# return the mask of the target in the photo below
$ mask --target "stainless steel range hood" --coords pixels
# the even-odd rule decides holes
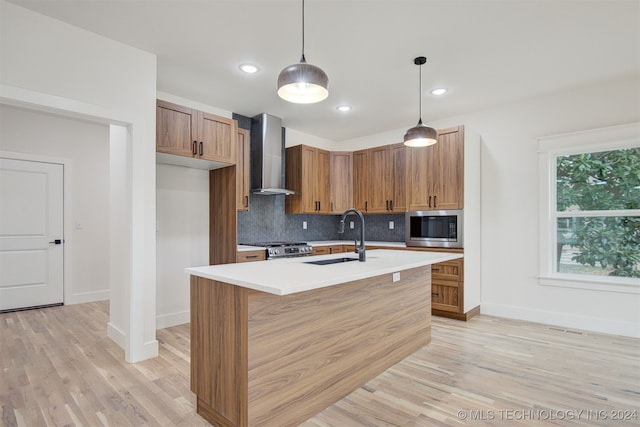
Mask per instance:
[[[251,193],[264,195],[295,194],[295,192],[284,188],[285,130],[282,126],[282,120],[277,117],[264,113],[252,118],[250,151],[251,167]]]

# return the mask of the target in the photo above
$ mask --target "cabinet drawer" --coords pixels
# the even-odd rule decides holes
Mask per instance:
[[[343,246],[341,245],[333,245],[329,246],[319,246],[313,247],[312,255],[334,254],[343,252]]]
[[[432,265],[432,281],[448,281],[463,282],[463,259],[457,259],[455,260],[447,261],[439,263]]]
[[[257,261],[266,260],[266,250],[259,250],[257,251],[249,251],[237,252],[236,259],[237,263]]]
[[[459,312],[459,300],[460,294],[458,286],[453,286],[432,284],[432,308],[439,310],[453,312]]]

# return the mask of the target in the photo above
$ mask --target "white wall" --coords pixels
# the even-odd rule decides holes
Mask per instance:
[[[64,213],[71,216],[66,224],[71,224],[71,229],[65,229],[65,254],[71,256],[69,263],[71,270],[65,274],[64,304],[70,304],[109,299],[109,130],[107,125],[76,120],[41,112],[0,105],[0,151],[8,151],[57,158],[67,159],[71,168],[71,179],[70,210]]]
[[[640,295],[543,286],[538,284],[538,195],[537,138],[561,133],[585,130],[640,121],[640,77],[628,76],[594,86],[577,89],[429,123],[437,129],[462,124],[480,134],[483,140],[482,153],[481,201],[482,205],[482,268],[481,309],[483,313],[623,335],[640,336]],[[400,141],[406,128],[391,131],[343,142],[343,145],[357,149]],[[409,119],[406,127],[411,127],[412,123]]]
[[[189,322],[189,308],[190,300],[189,275],[184,272],[184,268],[209,265],[209,171],[170,165],[158,164],[156,169],[157,245],[157,327],[161,328]]]
[[[60,112],[78,117],[91,117],[107,123],[123,124],[126,128],[126,150],[121,151],[126,157],[122,162],[127,168],[127,181],[123,191],[124,208],[129,214],[127,223],[115,224],[125,231],[111,229],[110,249],[129,255],[126,263],[109,267],[127,271],[126,275],[111,275],[110,288],[117,287],[119,291],[111,294],[111,308],[108,334],[124,347],[126,360],[133,362],[156,356],[158,344],[155,338],[155,121],[156,59],[153,55],[33,12],[2,0],[0,6],[0,103],[21,105],[33,109],[42,109]],[[130,235],[128,240],[123,241],[113,236]]]

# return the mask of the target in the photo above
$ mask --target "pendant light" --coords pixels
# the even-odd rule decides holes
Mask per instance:
[[[419,120],[417,125],[407,130],[404,136],[404,145],[411,147],[424,147],[437,143],[437,131],[434,129],[423,124],[421,116],[422,114],[422,65],[426,63],[427,58],[423,56],[414,58],[414,64],[420,66],[419,93]]]
[[[291,65],[283,69],[279,75],[278,80],[278,95],[285,100],[294,103],[306,104],[320,102],[328,97],[328,78],[325,72],[318,67],[307,63],[304,52],[304,0],[302,0],[302,55],[299,63]]]

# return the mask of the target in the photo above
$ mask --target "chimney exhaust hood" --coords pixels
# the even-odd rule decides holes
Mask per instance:
[[[251,168],[251,193],[263,195],[295,194],[295,192],[284,188],[285,130],[282,126],[282,120],[277,117],[265,113],[252,117],[250,150]]]

